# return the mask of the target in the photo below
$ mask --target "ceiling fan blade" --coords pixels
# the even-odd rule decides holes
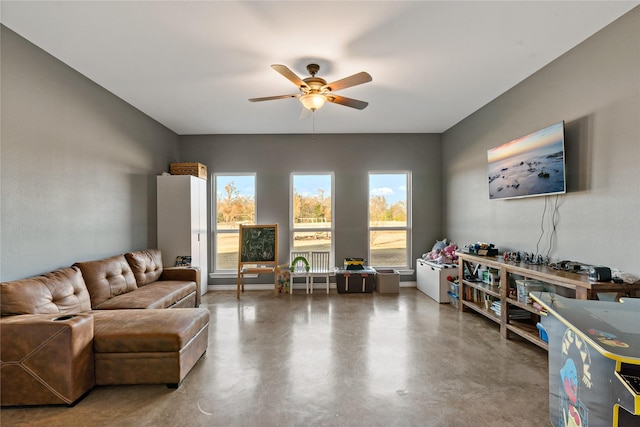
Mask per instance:
[[[276,71],[289,80],[295,84],[296,86],[300,88],[304,87],[308,88],[307,82],[305,82],[292,71],[284,65],[278,64],[274,64],[270,66]]]
[[[323,86],[321,90],[326,90],[335,91],[354,86],[372,81],[372,77],[366,72],[361,72],[351,76],[338,80]]]
[[[250,102],[257,102],[264,101],[281,99],[292,98],[296,98],[300,96],[299,94],[290,94],[292,95],[287,95],[271,96],[267,97],[253,98],[249,99]]]
[[[326,96],[327,101],[330,102],[362,110],[368,106],[368,102],[363,101],[332,94]]]

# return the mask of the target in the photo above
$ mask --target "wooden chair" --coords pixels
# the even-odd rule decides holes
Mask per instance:
[[[304,277],[305,281],[306,292],[308,295],[310,284],[308,270],[309,251],[291,251],[291,279],[290,292],[293,293],[293,289],[294,277]],[[304,258],[304,262],[302,259],[299,258]]]
[[[314,281],[314,277],[325,277],[327,295],[329,294],[330,284],[330,276],[334,274],[334,270],[330,268],[330,252],[326,251],[312,251],[311,255],[309,276],[310,278],[310,283],[311,293],[313,293]]]

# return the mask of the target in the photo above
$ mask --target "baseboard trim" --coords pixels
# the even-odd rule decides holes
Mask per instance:
[[[223,284],[219,285],[208,285],[207,290],[211,292],[216,291],[228,291],[237,289],[237,285]],[[252,290],[273,290],[273,283],[267,283],[263,284],[245,284],[245,291]],[[398,285],[402,288],[416,288],[416,281],[401,281]],[[317,282],[314,287],[314,292],[324,290],[326,290],[326,284]],[[307,290],[304,284],[296,284],[293,288],[294,292],[299,290],[303,291]],[[335,283],[330,283],[330,289],[335,289],[336,287]]]

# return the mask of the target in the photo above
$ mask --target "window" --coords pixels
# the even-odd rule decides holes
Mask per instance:
[[[408,172],[400,172],[396,173],[369,173],[369,252],[368,261],[369,265],[377,267],[409,267],[410,247],[410,211],[411,178]]]
[[[235,174],[222,175],[214,174],[214,181],[216,200],[213,233],[214,261],[214,272],[236,271],[238,264],[239,238],[239,224],[255,224],[256,212],[255,189],[255,174]]]
[[[291,223],[290,228],[291,232],[290,245],[291,251],[329,251],[333,255],[332,236],[334,227],[333,218],[333,173],[319,174],[299,174],[293,173],[291,177],[291,188],[290,217]]]

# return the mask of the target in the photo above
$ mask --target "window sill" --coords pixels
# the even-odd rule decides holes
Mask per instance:
[[[373,267],[374,269],[379,270],[397,270],[400,274],[402,276],[406,276],[411,275],[415,273],[415,269],[408,268],[390,267]]]
[[[216,279],[234,279],[238,278],[238,276],[237,272],[232,272],[234,273],[209,273],[209,278]],[[245,274],[244,277],[247,278],[256,278],[260,275],[256,274]]]

